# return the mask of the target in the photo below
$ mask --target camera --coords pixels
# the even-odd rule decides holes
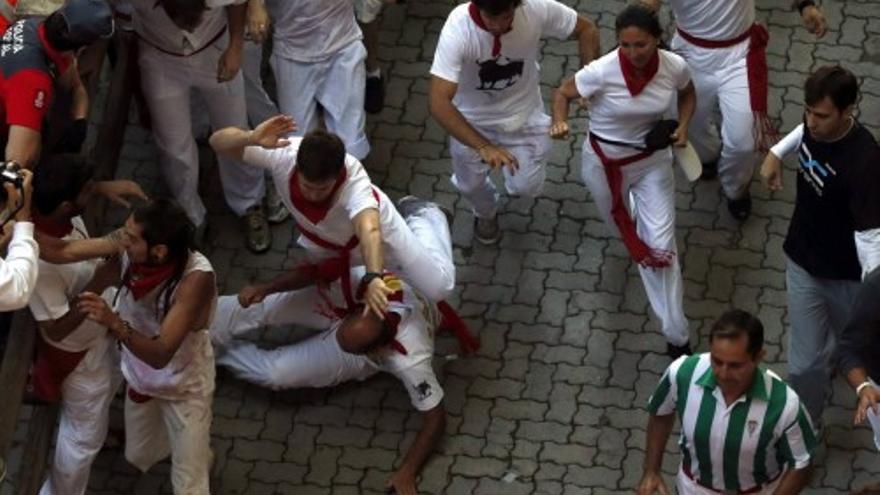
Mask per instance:
[[[16,161],[7,161],[0,164],[0,184],[7,182],[12,183],[15,187],[20,189],[23,185],[23,178],[19,172],[21,170],[21,166]]]

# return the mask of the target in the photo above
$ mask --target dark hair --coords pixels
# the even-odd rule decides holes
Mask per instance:
[[[59,205],[66,201],[75,201],[85,186],[93,177],[96,164],[88,158],[79,154],[70,153],[52,155],[43,160],[35,169],[33,183],[33,205],[41,215],[51,215]]]
[[[296,169],[306,180],[314,182],[321,182],[338,177],[345,164],[345,146],[339,137],[334,134],[321,130],[315,130],[305,135],[298,150],[296,160]]]
[[[73,51],[87,45],[71,39],[67,23],[61,12],[57,11],[48,16],[44,22],[45,35],[49,45],[56,50],[61,51]]]
[[[522,0],[472,0],[472,3],[482,10],[494,16],[502,14],[521,5]]]
[[[838,65],[821,67],[808,77],[804,86],[804,94],[805,102],[809,107],[818,103],[828,96],[838,110],[842,111],[856,102],[859,91],[857,78],[853,73]]]
[[[164,314],[170,309],[170,300],[176,286],[180,280],[187,263],[192,246],[193,233],[194,229],[184,210],[172,200],[163,198],[159,198],[135,207],[132,213],[134,220],[142,229],[142,236],[146,241],[148,248],[160,245],[166,245],[168,252],[168,261],[174,264],[174,273],[162,290],[164,297]]]
[[[731,309],[724,313],[714,324],[710,331],[709,340],[710,344],[715,338],[734,339],[745,334],[747,337],[747,351],[754,359],[763,347],[764,335],[764,329],[760,320],[748,312],[738,309]]]
[[[615,27],[615,31],[618,35],[624,29],[631,27],[636,27],[650,34],[655,38],[660,39],[663,32],[657,13],[648,7],[638,3],[628,5],[616,16]]]

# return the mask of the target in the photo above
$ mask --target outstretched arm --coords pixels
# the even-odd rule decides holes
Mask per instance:
[[[413,495],[417,494],[416,479],[422,467],[436,447],[445,430],[446,420],[446,413],[442,402],[435,407],[423,413],[423,426],[405,455],[400,467],[386,483],[386,489],[393,489],[398,495]]]
[[[246,130],[234,127],[228,127],[214,132],[210,138],[209,142],[214,151],[239,161],[243,161],[244,149],[248,146],[260,146],[267,149],[280,148],[288,145],[289,141],[282,137],[296,130],[296,124],[290,116],[278,115],[268,119],[259,125],[253,130]]]
[[[593,60],[599,57],[600,49],[600,42],[599,31],[594,22],[585,17],[579,15],[574,29],[570,38],[578,40],[579,53],[581,65],[586,65]]]

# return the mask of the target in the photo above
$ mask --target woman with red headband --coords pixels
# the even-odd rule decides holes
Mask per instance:
[[[655,13],[642,5],[630,5],[618,15],[615,27],[620,47],[579,70],[574,77],[567,79],[554,95],[551,137],[564,139],[568,134],[568,108],[571,100],[582,98],[589,102],[590,128],[582,153],[582,176],[605,222],[616,227],[632,259],[637,262],[650,304],[662,322],[662,330],[668,342],[667,351],[673,357],[690,353],[688,327],[682,307],[683,291],[680,267],[676,253],[674,183],[672,168],[673,156],[670,146],[686,147],[688,124],[697,101],[686,63],[680,56],[658,48],[662,29]],[[664,114],[677,96],[679,121],[663,120]]]

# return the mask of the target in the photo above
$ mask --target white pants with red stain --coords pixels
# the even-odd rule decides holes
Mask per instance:
[[[549,131],[550,118],[541,111],[536,111],[518,131],[505,131],[495,128],[486,128],[474,125],[475,129],[497,146],[503,147],[516,157],[520,168],[513,174],[506,166],[503,170],[505,187],[508,194],[535,197],[541,194],[546,174],[546,156],[551,146]],[[477,151],[450,137],[449,151],[451,155],[453,172],[452,181],[466,199],[470,202],[474,216],[480,218],[493,218],[497,213],[499,195],[490,177],[491,170],[481,159]]]
[[[272,54],[271,61],[277,84],[278,105],[282,113],[291,116],[296,121],[298,128],[292,135],[301,136],[318,127],[318,104],[323,108],[324,123],[328,131],[338,135],[345,145],[346,151],[360,160],[364,159],[371,149],[365,133],[365,115],[364,104],[366,73],[365,64],[366,50],[361,40],[356,40],[325,60],[317,62],[301,62]]]
[[[63,382],[58,432],[53,460],[48,476],[40,490],[41,495],[61,494],[68,495],[82,495],[86,491],[92,463],[103,445],[108,429],[110,404],[123,379],[119,369],[119,356],[114,344],[108,336],[107,341],[90,349],[75,369]]]
[[[672,43],[675,52],[687,60],[696,92],[697,106],[690,122],[688,136],[703,163],[717,160],[719,179],[726,198],[737,199],[746,194],[759,158],[755,150],[755,139],[753,133],[754,118],[751,108],[746,60],[748,40],[729,48],[713,49],[696,47],[676,34]]]
[[[231,126],[247,128],[247,120],[243,77],[239,74],[230,82],[221,83],[217,82],[217,64],[226,44],[225,37],[199,53],[186,57],[178,57],[164,53],[141,41],[139,59],[143,92],[151,114],[153,138],[160,153],[159,162],[166,182],[172,195],[185,211],[192,222],[198,226],[204,221],[206,209],[198,193],[199,162],[197,146],[192,131],[190,108],[191,91],[197,91],[206,103],[211,127],[215,130]],[[217,156],[218,167],[226,201],[232,211],[240,217],[249,208],[262,200],[265,185],[262,171],[224,156]]]
[[[174,494],[209,494],[209,478],[213,455],[210,445],[210,431],[212,419],[212,394],[174,401],[154,398],[138,404],[126,395],[125,408],[125,428],[126,436],[125,457],[130,463],[143,472],[170,454],[172,458],[171,477]]]
[[[671,266],[658,269],[638,266],[651,308],[661,321],[663,334],[669,343],[679,346],[689,341],[688,324],[683,311],[683,286],[675,235],[675,193],[671,151],[667,149],[656,152],[651,156],[622,167],[622,193],[635,222],[638,235],[649,247],[675,252]],[[585,143],[582,154],[582,177],[589,190],[603,220],[615,233],[619,234],[618,228],[611,215],[612,195],[602,163],[589,144]],[[603,150],[611,159],[634,154],[635,150],[617,146],[601,144]]]

